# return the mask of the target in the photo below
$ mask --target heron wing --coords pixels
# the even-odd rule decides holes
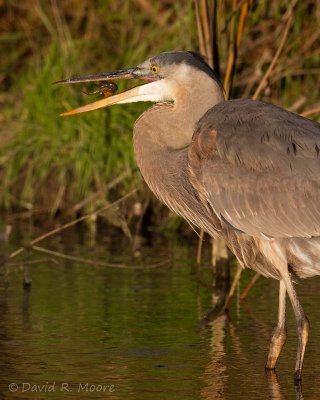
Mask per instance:
[[[307,237],[320,236],[320,124],[264,102],[249,100],[233,100],[219,104],[207,112],[199,122],[188,152],[190,180],[200,194],[202,200],[208,203],[221,220],[237,229],[254,236],[285,237]]]

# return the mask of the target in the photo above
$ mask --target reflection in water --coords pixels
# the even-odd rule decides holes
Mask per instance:
[[[222,315],[210,324],[210,334],[211,332],[209,355],[210,355],[210,359],[204,371],[203,378],[207,385],[201,390],[201,398],[208,400],[221,400],[225,399],[225,387],[227,380],[227,369],[224,362],[225,350],[225,337],[226,323],[227,319],[226,315]]]
[[[274,370],[266,370],[266,376],[268,385],[269,393],[269,399],[272,400],[283,400],[283,396],[281,394],[280,386],[278,381],[277,378],[276,374]]]
[[[124,400],[200,399],[209,400],[303,399],[301,388],[293,384],[292,374],[296,349],[296,337],[291,333],[279,360],[278,379],[274,372],[263,373],[271,333],[277,313],[277,283],[263,279],[259,280],[244,304],[233,302],[228,316],[224,314],[204,327],[198,327],[203,314],[217,301],[217,292],[211,289],[212,277],[210,269],[203,267],[200,285],[195,269],[189,261],[193,259],[192,246],[179,246],[174,249],[175,261],[171,267],[154,270],[114,270],[65,262],[56,265],[44,262],[30,265],[33,284],[30,290],[24,290],[21,283],[21,272],[16,268],[8,268],[7,273],[0,278],[0,399],[48,399],[48,394],[18,392],[13,395],[8,388],[9,382],[42,384],[55,381],[57,386],[67,381],[75,391],[79,382],[115,384],[115,392],[104,396],[97,392],[65,395],[57,392],[49,395],[53,399],[70,398],[99,399],[104,398]],[[304,398],[315,400],[320,398],[317,367],[319,359],[320,312],[317,307],[320,279],[312,281],[300,295],[314,324],[307,353],[304,374]],[[105,254],[105,247],[86,248],[78,246],[79,256],[91,258]],[[288,332],[295,332],[294,316],[288,312]],[[167,258],[170,251],[160,246],[157,250],[159,258]],[[148,250],[141,248],[142,254]]]
[[[297,400],[303,400],[302,389],[301,381],[297,382],[295,382],[296,399]]]
[[[28,329],[29,327],[30,314],[29,313],[29,306],[30,300],[31,286],[24,286],[23,289],[22,311],[22,315],[23,325],[24,329]]]
[[[226,305],[227,296],[229,292],[230,274],[230,267],[227,259],[223,258],[215,261],[213,278],[212,287],[212,307],[208,310],[206,312],[200,323],[202,326],[206,326],[223,314],[224,314]],[[201,269],[198,278],[201,282]],[[198,266],[198,270],[203,267]]]
[[[269,399],[272,400],[283,400],[287,397],[284,397],[281,393],[281,388],[277,378],[276,372],[273,370],[266,370],[266,376],[268,385],[269,393]],[[296,382],[294,383],[296,398],[295,396],[296,400],[303,400],[302,389],[301,382]]]

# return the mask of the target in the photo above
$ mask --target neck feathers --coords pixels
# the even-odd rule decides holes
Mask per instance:
[[[173,87],[173,91],[175,94],[174,104],[160,103],[149,109],[136,121],[134,132],[134,136],[139,135],[148,136],[159,145],[175,149],[180,149],[188,146],[191,142],[196,125],[203,115],[211,108],[224,100],[224,96],[220,86],[215,80],[211,79],[201,71],[195,71],[190,78],[186,79],[183,86],[179,83],[175,81],[169,82]]]

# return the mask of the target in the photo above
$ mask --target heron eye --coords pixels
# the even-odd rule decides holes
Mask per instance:
[[[155,74],[159,73],[158,72],[158,67],[156,65],[152,65],[151,67],[151,71]]]

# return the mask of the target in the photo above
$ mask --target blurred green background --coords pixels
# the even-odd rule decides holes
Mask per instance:
[[[5,212],[29,212],[36,216],[54,219],[83,214],[118,198],[134,188],[139,189],[122,210],[127,219],[132,202],[144,202],[151,196],[143,183],[134,161],[132,147],[132,129],[134,121],[149,104],[117,106],[70,118],[62,118],[58,115],[65,110],[92,101],[79,87],[54,86],[51,82],[77,74],[95,73],[136,65],[145,59],[162,51],[177,50],[206,50],[199,40],[199,31],[212,30],[210,46],[215,48],[214,62],[230,98],[252,97],[284,39],[284,46],[272,71],[259,94],[260,98],[300,113],[319,107],[320,41],[320,6],[318,0],[283,1],[275,0],[246,1],[140,0],[81,0],[34,0],[20,1],[0,0],[1,85],[0,170],[1,178],[0,205]],[[162,208],[154,202],[154,217],[164,221]],[[290,5],[293,10],[287,38],[284,33]],[[203,14],[204,4],[210,18],[215,17],[214,29]],[[319,113],[313,113],[309,117],[320,120]],[[119,83],[119,91],[124,89],[124,83]]]

